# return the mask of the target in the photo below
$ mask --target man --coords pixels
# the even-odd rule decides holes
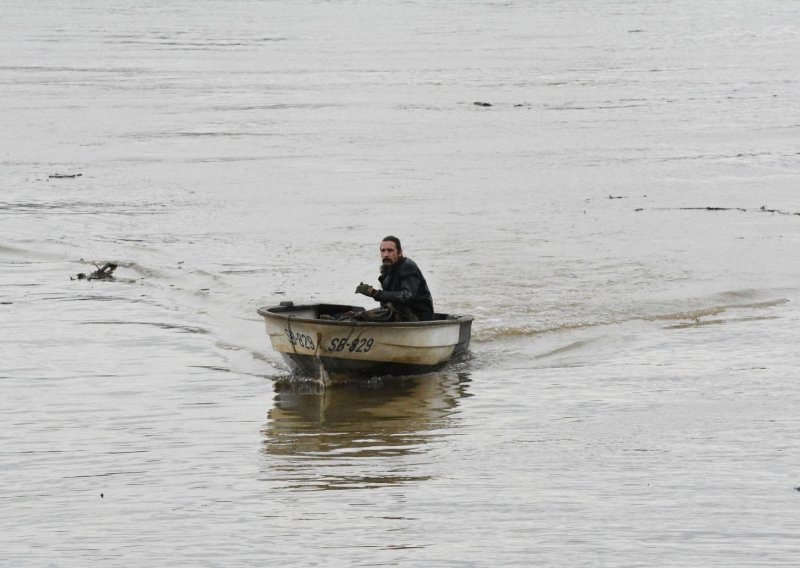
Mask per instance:
[[[390,303],[398,314],[400,321],[429,321],[433,319],[434,312],[432,298],[425,279],[414,261],[403,256],[400,240],[394,236],[387,236],[380,242],[380,252],[382,264],[379,280],[381,284],[382,290],[376,290],[369,285],[362,283],[356,288],[356,292],[373,298],[384,306]]]

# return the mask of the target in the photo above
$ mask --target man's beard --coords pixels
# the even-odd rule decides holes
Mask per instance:
[[[394,263],[390,262],[386,262],[382,261],[380,268],[380,274],[385,275],[392,271],[399,264],[403,258],[401,254]]]

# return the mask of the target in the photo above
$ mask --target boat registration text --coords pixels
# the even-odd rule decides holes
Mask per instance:
[[[374,339],[359,336],[353,339],[349,337],[333,337],[325,350],[329,352],[340,352],[347,351],[353,353],[365,353],[370,351],[374,344]],[[295,332],[285,327],[284,331],[291,345],[311,350],[316,350],[317,346],[312,337],[306,334]]]

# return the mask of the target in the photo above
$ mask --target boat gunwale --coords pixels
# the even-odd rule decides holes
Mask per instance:
[[[333,305],[316,303],[288,306],[264,306],[257,309],[257,313],[265,318],[272,318],[318,325],[337,327],[367,327],[386,328],[393,327],[410,328],[419,327],[426,328],[460,324],[474,321],[474,316],[468,315],[438,314],[447,318],[427,321],[413,322],[376,322],[345,320],[327,320],[295,316],[290,313],[279,313],[272,310],[279,310],[283,312],[289,312],[318,307],[323,305],[328,306]],[[340,305],[336,304],[335,307],[348,308],[353,308],[358,306]]]

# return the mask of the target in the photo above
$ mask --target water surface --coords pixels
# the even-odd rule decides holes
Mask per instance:
[[[798,565],[798,363],[800,205],[798,9],[794,2],[397,2],[173,1],[156,3],[10,2],[0,18],[0,164],[4,178],[0,198],[0,504],[0,561],[10,566],[489,566],[663,566]],[[294,376],[270,348],[255,309],[286,300],[370,304],[352,292],[359,281],[377,283],[379,239],[396,233],[429,282],[439,311],[475,315],[471,355],[439,373],[322,391]],[[106,261],[118,262],[115,281],[70,280]]]

